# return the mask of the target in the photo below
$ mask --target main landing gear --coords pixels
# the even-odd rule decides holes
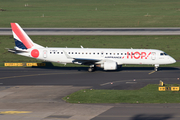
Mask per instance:
[[[90,67],[89,69],[88,67],[88,72],[93,72],[94,71],[94,67]]]
[[[88,68],[88,72],[92,72],[96,70],[96,66],[92,65]]]

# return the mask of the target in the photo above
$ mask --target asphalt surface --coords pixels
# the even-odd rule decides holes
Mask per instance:
[[[44,68],[43,68],[0,68],[0,84],[3,85],[57,85],[62,85],[83,86],[87,86],[92,87],[96,89],[138,89],[148,84],[158,84],[159,80],[163,80],[166,84],[166,82],[170,84],[176,82],[180,82],[176,79],[180,77],[180,69],[178,68],[160,67],[159,69],[160,71],[152,73],[154,68],[152,67],[125,67],[116,71],[104,71],[100,69],[95,72],[90,73],[88,72],[86,67],[77,67],[73,68],[69,67]]]
[[[180,35],[180,28],[23,28],[28,35]],[[12,35],[11,28],[0,28],[0,35]]]
[[[159,84],[160,79],[166,84],[180,84],[180,68],[160,67],[160,70],[158,72],[154,72],[152,67],[125,67],[119,70],[115,71],[104,71],[100,69],[95,72],[91,73],[87,72],[87,68],[81,67],[72,68],[60,67],[55,68],[0,68],[0,111],[11,110],[27,110],[33,112],[26,114],[10,115],[4,114],[0,115],[3,120],[7,120],[11,118],[12,120],[23,119],[52,120],[56,119],[77,120],[122,120],[120,119],[127,120],[180,120],[180,104],[73,104],[65,103],[61,98],[80,89],[88,88],[101,89],[138,89],[148,84]]]

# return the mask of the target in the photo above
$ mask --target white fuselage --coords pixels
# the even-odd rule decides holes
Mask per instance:
[[[108,61],[113,61],[117,63],[117,65],[128,64],[149,64],[156,65],[167,64],[171,64],[176,62],[172,57],[164,53],[163,51],[154,49],[111,49],[89,48],[40,48],[38,49],[39,53],[39,56],[36,58],[38,59],[46,61],[61,63],[69,63],[82,64],[73,60],[75,59],[73,58],[90,59],[97,59],[101,61],[96,62],[96,64],[100,64],[105,62]],[[28,53],[18,53],[18,54],[30,57],[32,57],[30,53],[31,51],[31,49],[30,48]]]

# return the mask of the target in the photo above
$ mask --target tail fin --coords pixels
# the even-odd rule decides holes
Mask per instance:
[[[18,23],[11,23],[11,26],[13,35],[15,42],[16,47],[18,47],[20,49],[24,49],[39,48],[44,48],[44,47],[37,44],[33,42],[25,32],[19,25]]]

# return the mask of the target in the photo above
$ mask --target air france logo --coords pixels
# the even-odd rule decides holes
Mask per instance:
[[[145,52],[133,52],[135,53],[131,52],[132,53],[128,52],[127,53],[127,59],[134,59],[132,58],[137,59],[147,59],[151,53],[150,51],[148,54]]]

